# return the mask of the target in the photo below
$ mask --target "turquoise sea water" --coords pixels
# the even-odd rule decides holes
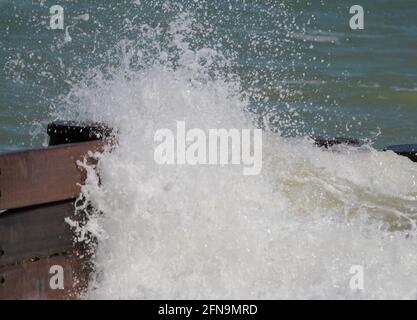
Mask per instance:
[[[368,146],[357,148],[341,146],[330,151],[313,146],[312,140],[299,138],[310,134],[354,137],[370,143],[378,149],[395,143],[417,143],[417,41],[417,3],[413,1],[360,1],[365,10],[365,30],[351,30],[349,9],[356,1],[307,1],[225,0],[161,1],[150,0],[100,1],[0,0],[0,151],[46,145],[46,124],[55,119],[90,120],[104,122],[117,130],[117,145],[112,151],[99,154],[95,170],[87,170],[87,179],[80,192],[92,209],[87,223],[77,226],[81,242],[88,233],[96,237],[93,272],[85,298],[174,299],[322,299],[417,299],[417,164],[390,152],[379,152]],[[253,128],[252,121],[265,129],[262,141],[262,169],[257,176],[244,176],[238,165],[161,165],[155,161],[154,131],[164,128],[174,129],[177,121],[186,121],[186,128]],[[58,3],[64,10],[64,30],[51,30],[49,9]],[[363,268],[365,289],[352,288],[352,266]]]
[[[109,50],[122,39],[133,40],[140,45],[148,45],[142,35],[128,26],[137,25],[160,26],[162,34],[173,18],[185,12],[193,17],[193,29],[197,30],[187,41],[197,48],[214,46],[233,61],[225,72],[239,78],[245,95],[250,98],[252,110],[257,113],[268,110],[271,124],[285,135],[306,135],[311,133],[355,137],[372,141],[379,148],[389,144],[417,142],[417,2],[410,0],[396,1],[392,0],[360,1],[365,11],[365,30],[351,30],[349,25],[351,1],[150,1],[105,1],[83,0],[70,1],[0,0],[0,151],[46,144],[45,125],[53,119],[52,112],[73,85],[85,77],[89,70],[95,67],[108,68],[119,63],[117,57],[110,55]],[[65,30],[51,30],[49,8],[58,3],[64,8]],[[165,46],[162,35],[160,46]]]

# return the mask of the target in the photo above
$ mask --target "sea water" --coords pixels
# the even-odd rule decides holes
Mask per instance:
[[[349,27],[349,3],[294,1],[129,1],[103,4],[95,1],[70,1],[62,3],[66,16],[66,27],[63,31],[47,29],[50,2],[46,1],[1,1],[1,57],[4,68],[1,80],[1,142],[3,150],[45,144],[44,125],[54,119],[89,120],[104,122],[117,132],[115,148],[99,156],[96,171],[87,166],[88,178],[82,189],[83,197],[96,209],[79,234],[90,233],[99,239],[93,261],[96,267],[84,298],[267,298],[334,298],[338,299],[417,298],[417,242],[416,235],[417,195],[417,164],[389,152],[376,151],[383,145],[396,142],[414,142],[416,137],[416,86],[415,5],[412,1],[365,3],[365,30],[352,32]],[[154,161],[154,133],[161,128],[175,129],[177,121],[186,121],[187,127],[208,130],[215,128],[263,129],[263,161],[261,174],[246,177],[239,166],[161,165]],[[362,148],[342,146],[328,152],[314,146],[309,134],[345,135],[364,139]],[[352,288],[352,272],[360,266],[364,286]]]

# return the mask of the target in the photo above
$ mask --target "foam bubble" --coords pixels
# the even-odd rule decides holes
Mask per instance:
[[[58,113],[62,117],[75,117],[105,122],[118,130],[118,144],[114,150],[100,155],[97,170],[101,180],[100,185],[93,169],[88,171],[88,179],[82,190],[85,197],[97,210],[83,230],[96,235],[99,243],[95,258],[96,271],[85,298],[170,298],[181,299],[241,298],[417,298],[417,290],[415,221],[417,204],[416,165],[390,152],[382,153],[368,147],[357,149],[342,147],[332,152],[320,150],[307,139],[287,139],[265,130],[263,147],[264,160],[262,173],[257,176],[243,176],[240,168],[233,166],[163,166],[155,164],[153,134],[159,128],[174,128],[177,121],[186,121],[187,126],[204,129],[217,128],[246,128],[254,126],[246,110],[249,103],[237,78],[225,73],[231,62],[217,49],[208,47],[192,48],[186,40],[189,20],[183,17],[170,25],[171,51],[160,50],[158,57],[132,70],[130,61],[147,57],[147,51],[136,48],[134,43],[122,42],[118,48],[120,63],[107,76],[94,69],[92,80],[75,87]],[[354,293],[349,286],[351,265],[363,265],[365,274],[365,291]]]

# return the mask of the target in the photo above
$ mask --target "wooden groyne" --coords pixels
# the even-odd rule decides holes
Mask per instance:
[[[80,194],[80,187],[85,181],[85,173],[77,165],[77,161],[88,158],[89,151],[100,152],[111,142],[110,138],[112,130],[98,124],[81,124],[59,121],[48,125],[48,133],[50,137],[50,147],[0,154],[0,299],[76,299],[87,287],[92,269],[88,254],[83,246],[74,244],[74,234],[69,225],[65,222],[66,218],[80,219],[80,215],[75,216],[75,201]],[[337,144],[357,145],[359,141],[352,139],[315,137],[316,145],[327,148]],[[400,145],[385,148],[417,162],[417,145]],[[58,275],[63,276],[63,286],[58,287],[52,283]],[[61,266],[63,274],[58,274]]]
[[[51,147],[0,154],[0,211],[7,210],[0,213],[0,299],[75,299],[87,286],[91,267],[88,260],[88,256],[81,245],[74,245],[74,235],[69,225],[65,222],[66,218],[80,219],[74,216],[75,209],[74,203],[80,192],[80,187],[84,182],[86,173],[78,168],[76,161],[85,159],[89,151],[100,152],[108,142],[109,130],[99,125],[78,125],[68,122],[55,122],[48,126]],[[52,284],[53,276],[63,276],[63,288],[57,288]],[[54,266],[62,267],[62,275]]]

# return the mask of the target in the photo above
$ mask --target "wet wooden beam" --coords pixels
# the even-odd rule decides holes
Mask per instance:
[[[84,250],[83,245],[73,245],[74,232],[64,220],[69,217],[78,221],[86,219],[85,213],[75,216],[74,199],[80,194],[80,185],[84,183],[85,173],[77,166],[77,160],[83,160],[89,151],[102,152],[106,145],[111,144],[111,130],[99,124],[84,124],[58,121],[48,125],[48,133],[50,137],[50,145],[60,145],[47,148],[0,154],[0,299],[76,299],[87,287],[92,265],[89,261],[91,253]],[[50,282],[56,271],[50,268],[54,266],[62,267],[64,284],[64,289],[50,287]],[[8,209],[4,213],[1,209]]]
[[[0,267],[0,300],[9,299],[74,299],[79,298],[80,294],[87,288],[89,275],[91,271],[91,265],[85,260],[78,257],[76,251],[72,251],[66,254],[50,256],[45,258],[28,260],[13,266]],[[52,276],[57,275],[57,270],[50,268],[53,266],[63,267],[63,290],[50,285]],[[54,284],[54,278],[51,283]]]
[[[89,151],[102,151],[107,143],[104,139],[100,141],[94,141],[70,144],[46,148],[0,154],[0,209],[10,209],[47,203],[76,198],[80,192],[80,185],[85,181],[85,174],[76,164],[77,160],[81,160],[86,156]]]
[[[25,260],[36,258],[44,258],[56,254],[70,251],[74,249],[73,240],[73,233],[69,225],[65,222],[65,218],[70,218],[74,219],[74,214],[75,210],[73,200],[61,202],[20,209],[10,210],[0,215],[0,267],[18,263]]]

